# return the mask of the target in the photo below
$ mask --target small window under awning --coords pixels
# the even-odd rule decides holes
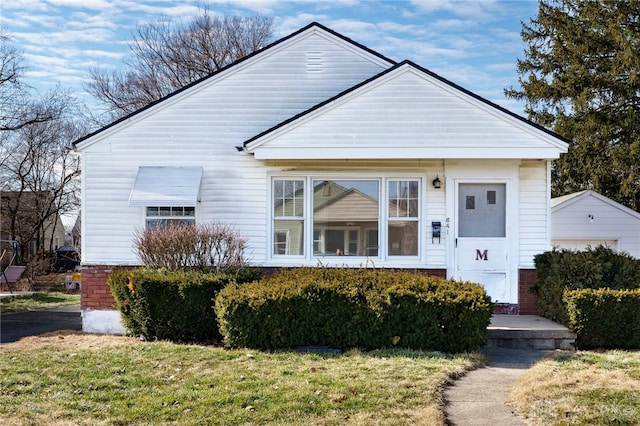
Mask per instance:
[[[129,206],[195,206],[200,199],[200,187],[203,171],[203,167],[139,167],[137,176],[129,198]]]

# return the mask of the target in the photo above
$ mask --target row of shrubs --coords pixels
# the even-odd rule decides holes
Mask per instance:
[[[248,272],[238,277],[229,274],[151,270],[114,271],[108,279],[128,332],[146,337],[182,341],[202,341],[222,339],[229,347],[249,347],[259,349],[295,348],[302,346],[326,346],[342,349],[357,347],[363,349],[397,346],[406,348],[458,352],[473,350],[484,344],[492,310],[490,298],[482,286],[416,274],[383,270],[320,267],[283,270],[271,277],[256,281]]]
[[[539,311],[542,316],[566,325],[576,332],[577,338],[576,343],[579,348],[640,348],[640,315],[634,311],[639,311],[638,297],[640,285],[640,261],[625,253],[617,252],[607,247],[600,246],[582,251],[562,250],[554,250],[535,256],[537,279],[532,291],[538,296]]]

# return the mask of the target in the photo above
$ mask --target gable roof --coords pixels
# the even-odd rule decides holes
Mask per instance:
[[[147,105],[110,123],[72,142],[72,147],[77,148],[79,144],[120,124],[128,121],[134,117],[187,91],[217,76],[252,60],[256,57],[272,50],[298,37],[303,36],[307,33],[321,32],[334,37],[353,47],[355,51],[360,51],[390,65],[396,64],[396,61],[392,60],[377,52],[317,22],[311,22],[310,24],[272,43],[267,46],[252,53],[181,88]]]
[[[590,190],[585,190],[550,199],[551,201],[551,213],[556,212],[588,198],[592,198],[603,204],[627,214],[639,220],[640,220],[640,213],[633,210],[597,192]]]
[[[259,159],[402,158],[525,158],[552,159],[567,151],[568,142],[557,134],[485,99],[410,61],[403,61],[371,78],[249,139],[240,147]],[[367,149],[356,152],[335,151],[342,147],[365,148],[364,141]],[[462,125],[470,119],[473,114],[476,122],[469,126]],[[483,138],[493,144],[466,143],[475,140],[481,142]],[[367,105],[366,114],[358,114],[357,109]],[[496,145],[492,138],[505,139]],[[449,114],[443,114],[443,107],[448,108]],[[392,86],[407,75],[412,81],[405,79]],[[323,121],[327,123],[321,133]],[[340,116],[352,119],[340,120]]]

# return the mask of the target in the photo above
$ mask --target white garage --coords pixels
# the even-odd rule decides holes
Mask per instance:
[[[626,252],[635,257],[640,259],[640,213],[630,209],[600,194],[590,190],[587,190],[551,199],[551,242],[553,247],[576,250],[582,250],[590,246],[605,245],[619,251]]]

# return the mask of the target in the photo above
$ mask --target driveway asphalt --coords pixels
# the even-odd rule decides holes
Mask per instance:
[[[8,343],[17,341],[24,337],[38,335],[49,332],[64,330],[71,330],[80,331],[82,327],[81,313],[79,305],[72,305],[48,310],[10,313],[0,315],[0,343]]]

